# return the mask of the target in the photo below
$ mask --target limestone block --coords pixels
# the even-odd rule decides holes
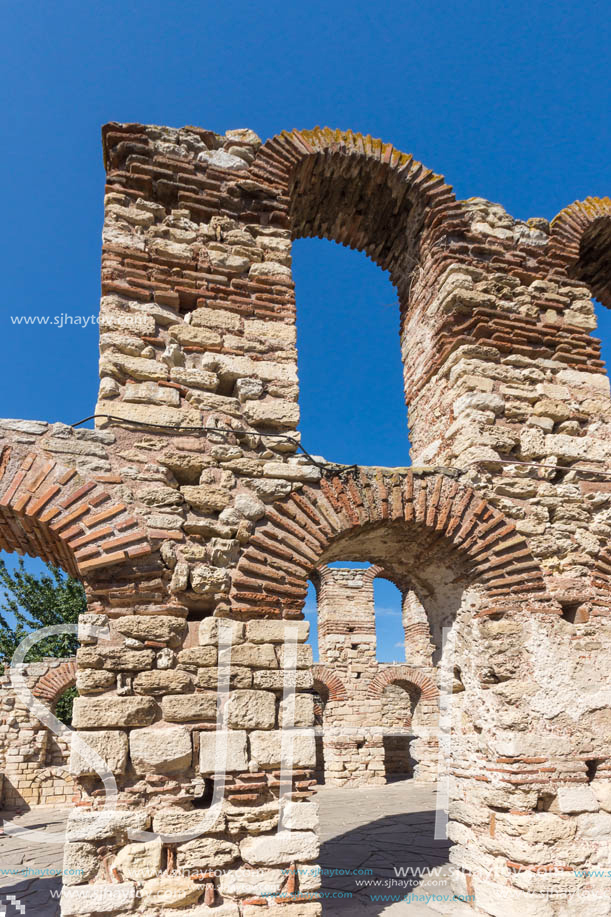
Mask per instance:
[[[152,668],[155,656],[152,649],[133,650],[122,647],[107,647],[98,645],[94,647],[89,646],[78,648],[77,653],[77,665],[81,667],[117,671],[132,671],[137,672]]]
[[[178,646],[185,636],[187,629],[186,621],[182,618],[162,615],[128,615],[117,619],[114,623],[114,629],[126,637],[141,640],[151,640],[161,642],[166,642],[171,646]]]
[[[168,369],[166,365],[154,359],[148,359],[143,357],[129,356],[121,354],[106,352],[100,359],[100,375],[107,375],[122,376],[143,381],[153,381],[166,380],[168,376]]]
[[[232,273],[242,273],[247,270],[251,263],[250,258],[235,254],[230,251],[216,251],[209,246],[208,249],[208,254],[213,268],[222,270],[224,269]]]
[[[158,696],[168,694],[182,694],[191,692],[194,687],[194,678],[188,673],[180,670],[170,669],[143,671],[134,677],[133,688],[135,694]]]
[[[286,660],[292,657],[293,662],[291,663],[294,668],[301,669],[307,669],[311,667],[313,663],[312,648],[309,644],[302,644],[288,651],[286,645],[279,646],[276,651],[280,668],[284,669],[287,664]]]
[[[72,810],[69,815],[66,830],[66,837],[69,842],[99,841],[114,837],[118,843],[125,842],[130,832],[144,831],[148,826],[150,816],[144,811],[132,811],[116,810],[96,812],[91,812],[80,810]]]
[[[267,895],[277,893],[286,879],[286,875],[282,869],[255,869],[239,868],[222,874],[219,880],[219,890],[222,895],[241,896]]]
[[[314,722],[314,699],[313,695],[300,693],[294,695],[294,701],[288,698],[281,701],[279,713],[279,726],[283,725],[299,727],[311,727]],[[293,704],[293,723],[288,718],[288,714],[291,708]]]
[[[224,813],[220,812],[215,816],[214,822],[210,825],[210,810],[202,810],[186,811],[182,809],[167,809],[162,810],[154,815],[152,828],[155,833],[166,835],[177,835],[197,833],[202,835],[210,833],[223,833],[226,822]]]
[[[217,347],[221,344],[221,338],[218,333],[207,328],[195,327],[189,324],[184,323],[170,326],[168,330],[170,336],[180,344],[190,346],[194,345],[202,348]]]
[[[159,707],[152,698],[130,696],[122,697],[104,696],[106,697],[74,698],[72,725],[77,729],[100,729],[118,727],[146,726],[153,722]]]
[[[228,573],[223,569],[203,564],[197,564],[192,568],[190,576],[193,591],[204,596],[212,596],[217,593],[222,592],[227,592],[230,584],[230,579]]]
[[[129,737],[130,755],[133,766],[137,773],[146,774],[152,772],[171,774],[190,768],[192,759],[192,747],[190,733],[184,726],[158,727],[131,730]]]
[[[178,655],[178,661],[179,665],[194,666],[200,667],[207,666],[215,666],[217,661],[217,648],[214,646],[196,646],[180,651]]]
[[[502,414],[505,406],[505,400],[499,395],[495,393],[473,392],[469,392],[456,399],[453,406],[453,411],[455,418],[464,411],[468,409],[482,411],[490,411],[496,415]]]
[[[160,405],[167,405],[178,407],[180,403],[180,395],[178,390],[174,388],[158,386],[155,382],[143,382],[141,383],[133,383],[126,386],[124,397],[124,401],[129,402]]]
[[[243,377],[237,380],[235,384],[235,392],[240,402],[243,403],[250,400],[256,400],[263,394],[264,388],[263,384],[259,379]]]
[[[74,843],[67,843],[64,847],[63,872],[63,886],[84,884],[96,876],[99,865],[99,860],[97,848],[94,844],[86,842],[78,842]]]
[[[315,482],[319,480],[321,474],[320,469],[310,464],[290,462],[266,462],[263,466],[263,473],[264,477],[275,478],[284,478],[288,480],[294,481]]]
[[[79,917],[86,914],[103,914],[132,909],[136,901],[134,883],[97,883],[90,885],[81,885],[64,888],[61,895],[61,909],[62,917]]]
[[[197,157],[198,161],[208,163],[219,169],[237,171],[246,169],[248,165],[245,160],[237,156],[231,154],[223,150],[216,149],[214,150],[205,150],[199,153]]]
[[[605,780],[596,780],[591,784],[591,788],[600,806],[600,808],[607,812],[611,812],[611,781]]]
[[[212,616],[203,619],[200,624],[199,629],[199,642],[201,646],[214,645],[218,644],[219,634],[219,621],[223,622],[223,630],[226,635],[229,631],[230,639],[231,644],[241,641],[243,639],[244,627],[242,623],[225,619],[221,619]],[[225,635],[224,639],[228,639]]]
[[[253,675],[250,669],[242,667],[232,667],[230,675],[230,688],[248,688],[252,686],[253,680]],[[200,668],[197,673],[198,685],[203,688],[214,689],[218,689],[218,668],[213,667],[209,668]]]
[[[284,643],[289,637],[301,643],[306,641],[309,633],[309,622],[305,621],[259,620],[254,620],[246,622],[246,639],[253,643]]]
[[[202,307],[198,307],[191,312],[191,325],[196,327],[217,328],[229,331],[238,332],[242,329],[243,319],[238,315],[225,309],[221,309]]]
[[[295,430],[299,422],[299,405],[294,402],[271,398],[266,400],[248,401],[244,402],[244,416],[247,422],[255,426],[262,425],[277,429]]]
[[[273,835],[263,835],[259,837],[248,837],[240,842],[240,854],[245,862],[254,866],[271,866],[289,864],[294,860],[307,861],[316,859],[319,853],[319,843],[316,834],[310,831],[288,831],[282,830]]]
[[[183,908],[197,903],[204,890],[203,885],[197,885],[191,879],[175,876],[159,876],[145,882],[140,893],[141,905],[147,907]]]
[[[249,277],[275,277],[273,276],[284,277],[290,280],[291,274],[290,268],[276,262],[270,261],[265,261],[267,262],[256,263],[251,266],[249,273]]]
[[[255,671],[253,674],[253,686],[258,689],[283,690],[285,685],[300,689],[313,688],[313,676],[311,670],[280,671]]]
[[[554,910],[548,897],[543,895],[532,895],[517,889],[510,889],[504,884],[490,882],[474,875],[472,879],[476,906],[494,917],[553,917]]]
[[[98,637],[92,636],[89,629],[94,627],[99,628],[106,628],[108,625],[108,619],[107,615],[101,614],[84,613],[79,615],[78,624],[78,640],[81,645],[92,644],[96,644]]]
[[[560,811],[565,814],[573,814],[583,812],[597,812],[599,809],[599,804],[590,786],[581,784],[583,785],[576,785],[560,786],[558,789],[557,798]]]
[[[148,423],[178,428],[182,426],[186,427],[201,425],[201,415],[195,408],[178,408],[162,405],[144,405],[114,400],[109,401],[99,400],[96,406],[96,414],[101,415],[107,414],[128,421],[136,421],[140,423]],[[103,426],[105,421],[98,421]],[[145,361],[151,363],[155,361]]]
[[[172,367],[170,370],[170,380],[190,388],[199,388],[208,391],[214,392],[218,388],[219,380],[216,374],[202,369],[179,367]],[[204,310],[208,312],[213,310]]]
[[[225,768],[228,772],[245,770],[248,765],[246,749],[246,731],[238,730],[229,731],[200,733],[200,754],[199,769],[202,774],[214,774],[216,767],[216,752],[217,740],[226,742],[226,757]]]
[[[161,838],[145,843],[136,843],[128,844],[119,851],[112,865],[112,869],[117,869],[124,878],[139,881],[150,879],[158,875],[161,870],[162,858],[162,845]]]
[[[227,830],[230,835],[258,835],[272,831],[277,827],[279,818],[279,803],[275,801],[255,806],[249,805],[238,805],[225,801],[224,810],[227,821]]]
[[[282,828],[287,829],[300,831],[307,830],[317,831],[319,823],[318,806],[317,802],[311,801],[301,802],[285,801],[282,811]]]
[[[204,513],[214,512],[218,512],[223,509],[231,503],[231,491],[227,490],[223,487],[217,487],[211,484],[187,484],[179,489],[187,502],[195,509],[199,510]]]
[[[77,671],[76,684],[79,694],[93,694],[98,693],[112,687],[116,684],[116,673],[91,669],[84,669],[78,672]]]
[[[545,455],[554,455],[561,459],[578,459],[605,460],[608,455],[608,449],[591,437],[580,437],[559,433],[559,434],[545,434]]]
[[[203,837],[188,842],[179,846],[177,850],[177,866],[182,867],[201,867],[205,870],[226,867],[240,857],[238,845],[228,840],[209,837]]]
[[[597,813],[579,815],[577,819],[579,833],[582,836],[603,841],[608,839],[611,834],[611,814],[604,812],[595,812]]]
[[[271,729],[275,726],[276,718],[276,699],[274,694],[270,692],[251,690],[237,690],[230,693],[226,707],[227,723],[231,728],[264,729]]]
[[[241,493],[236,495],[234,502],[235,509],[248,519],[252,521],[256,521],[265,515],[265,506],[262,501],[252,494],[245,493]]]
[[[281,761],[281,746],[283,733],[278,730],[273,732],[255,731],[250,734],[250,740],[251,754],[260,766],[272,766],[279,765]],[[292,735],[292,764],[296,767],[312,767],[316,763],[314,730],[300,730],[300,732]]]
[[[94,751],[102,757],[111,771],[115,774],[121,774],[125,772],[127,762],[128,742],[127,733],[119,730],[100,730],[95,732],[75,733],[78,737],[83,739]],[[69,765],[70,773],[80,776],[87,774],[91,775],[97,773],[95,767],[82,756],[76,749],[76,742],[72,741]]]
[[[278,669],[278,663],[273,645],[269,644],[257,644],[245,643],[231,647],[231,658],[232,664],[243,666],[249,666],[260,669]]]
[[[216,720],[217,696],[213,691],[186,695],[164,697],[161,702],[162,708],[163,719],[170,722],[186,722],[191,720],[204,721],[212,721]]]
[[[575,387],[585,387],[597,389],[607,395],[610,395],[610,381],[608,376],[595,373],[582,372],[574,370],[566,369],[559,372],[556,378],[558,383],[566,385],[571,389]]]

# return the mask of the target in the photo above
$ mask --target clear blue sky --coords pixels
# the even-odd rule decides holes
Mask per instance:
[[[100,125],[109,120],[200,126],[219,131],[248,125],[264,139],[283,129],[328,125],[381,136],[447,177],[459,197],[480,196],[502,203],[513,215],[552,217],[572,200],[611,192],[611,97],[608,54],[611,35],[606,2],[437,2],[313,0],[307,3],[187,2],[32,2],[3,5],[2,103],[2,360],[0,364],[1,415],[73,422],[93,412],[96,393],[97,330],[12,327],[9,315],[86,315],[97,312],[103,189]],[[294,271],[297,287],[303,439],[309,450],[345,462],[406,464],[407,446],[393,290],[385,276],[362,256],[325,241],[303,240],[295,245]],[[611,322],[607,313],[601,319],[601,337],[611,343]]]

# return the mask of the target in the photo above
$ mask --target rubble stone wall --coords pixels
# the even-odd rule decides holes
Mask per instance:
[[[562,917],[574,912],[569,894],[591,883],[574,871],[605,866],[611,837],[610,679],[611,397],[594,330],[593,295],[609,307],[611,200],[590,200],[570,206],[554,220],[515,220],[500,207],[477,198],[458,202],[444,179],[381,140],[324,129],[283,133],[262,144],[253,132],[111,124],[103,130],[107,175],[100,321],[101,379],[95,431],[24,421],[0,421],[0,546],[53,560],[82,579],[89,597],[78,658],[75,728],[111,765],[119,792],[114,814],[103,813],[104,790],[82,758],[73,760],[85,797],[69,822],[66,863],[84,871],[63,893],[63,917],[89,910],[154,915],[169,904],[232,917],[258,917],[284,891],[283,917],[320,915],[315,874],[301,881],[289,867],[315,863],[318,853],[316,804],[312,800],[315,763],[313,673],[302,612],[308,580],[320,565],[347,558],[378,564],[405,594],[406,617],[419,656],[453,678],[450,827],[457,893],[474,893],[476,912],[505,914],[508,889],[516,912]],[[391,275],[400,302],[402,351],[413,448],[411,468],[347,468],[299,455],[295,302],[290,263],[292,239],[320,235],[363,251]],[[218,676],[226,667],[223,621],[232,629],[230,694],[220,719],[228,739],[223,803],[200,839],[184,841],[185,831],[199,823],[214,783]],[[298,733],[293,735],[294,770],[279,832],[282,734],[294,703]],[[85,624],[109,625],[109,639],[87,635]],[[283,670],[286,656],[298,663],[292,683]],[[177,877],[175,866],[195,867],[197,876]],[[139,832],[151,828],[162,837],[149,840]]]

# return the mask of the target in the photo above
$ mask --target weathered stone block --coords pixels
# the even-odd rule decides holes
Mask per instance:
[[[187,625],[185,619],[166,615],[128,615],[117,619],[114,623],[115,630],[129,638],[145,641],[150,640],[161,642],[166,642],[173,647],[179,646],[187,631]]]
[[[215,646],[214,645],[204,646],[191,647],[178,653],[178,664],[181,665],[197,667],[204,667],[215,666],[217,661],[217,650]]]
[[[152,695],[156,696],[168,694],[183,694],[192,691],[194,686],[194,678],[189,673],[179,670],[165,669],[142,672],[135,676],[133,683],[134,694]]]
[[[240,853],[238,845],[228,840],[209,837],[202,837],[181,845],[177,848],[177,866],[182,867],[201,867],[205,870],[225,867],[234,862],[239,858]]]
[[[124,773],[126,768],[128,748],[128,742],[127,733],[119,730],[99,730],[95,732],[74,733],[72,742],[69,769],[71,773],[79,776],[87,774],[93,774],[97,773],[95,766],[87,759],[86,754],[77,750],[75,736],[85,741],[90,748],[104,759],[109,769],[115,774]]]
[[[103,914],[132,909],[136,901],[135,884],[128,882],[118,884],[98,883],[91,885],[73,886],[63,889],[61,897],[61,910],[63,917],[80,917],[85,914]]]
[[[225,767],[228,772],[245,770],[248,764],[246,748],[246,731],[232,731],[200,733],[200,754],[199,769],[202,774],[213,774],[216,769],[216,753],[217,741],[223,742],[226,748]]]
[[[254,620],[246,622],[246,640],[252,643],[283,643],[288,639],[301,643],[306,642],[309,632],[309,622],[305,621],[259,620]]]
[[[217,713],[217,693],[211,691],[185,695],[164,697],[161,703],[163,719],[172,722],[186,722],[191,720],[204,721],[215,721]]]
[[[120,697],[104,696],[106,697],[74,698],[72,725],[77,729],[108,728],[117,727],[146,726],[153,722],[158,711],[158,706],[152,698],[144,697]]]
[[[269,692],[250,690],[238,690],[230,693],[227,702],[226,710],[228,726],[233,728],[262,729],[272,729],[276,721],[276,699],[274,694]]]
[[[192,745],[189,731],[184,727],[156,727],[132,730],[129,737],[130,755],[132,763],[137,773],[145,774],[150,773],[172,774],[181,772],[189,768],[192,762]]]
[[[114,860],[113,867],[126,879],[141,881],[153,878],[158,875],[161,870],[162,860],[162,843],[160,838],[146,843],[131,843],[121,849]]]
[[[270,866],[288,864],[295,860],[304,861],[315,860],[319,853],[319,843],[316,834],[310,831],[282,830],[273,835],[245,838],[240,844],[240,853],[245,862],[255,866]]]
[[[259,669],[278,669],[278,661],[272,644],[258,644],[244,643],[232,647],[231,652],[231,659],[232,665],[243,666],[248,666]]]
[[[250,742],[251,754],[260,766],[275,766],[281,764],[281,757],[282,737],[284,733],[277,731],[271,732],[255,731],[250,734]],[[315,763],[315,742],[313,730],[303,730],[292,735],[292,764],[297,767],[313,767]]]

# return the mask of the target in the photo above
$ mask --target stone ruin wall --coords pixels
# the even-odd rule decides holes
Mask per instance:
[[[432,647],[429,628],[415,632],[412,620],[418,613],[426,619],[424,610],[411,590],[403,593],[403,620],[407,665],[379,663],[376,657],[376,632],[373,582],[377,576],[384,576],[384,568],[374,565],[366,569],[336,568],[321,564],[311,578],[316,585],[320,663],[314,666],[314,687],[323,701],[319,727],[316,731],[317,753],[317,780],[337,786],[383,785],[390,775],[413,776],[417,782],[434,782],[438,774],[438,703],[437,672],[432,663]]]
[[[596,338],[592,295],[610,307],[611,200],[591,199],[568,207],[554,221],[513,219],[499,206],[477,199],[457,202],[444,180],[390,145],[356,134],[324,130],[284,133],[262,145],[253,133],[110,124],[103,130],[107,183],[102,275],[100,389],[95,431],[28,421],[0,421],[0,547],[52,560],[83,581],[88,598],[78,662],[74,727],[110,764],[118,784],[118,809],[103,813],[104,790],[81,764],[83,798],[70,819],[65,863],[84,870],[63,893],[64,917],[92,910],[156,915],[167,902],[219,917],[311,917],[321,913],[314,874],[300,882],[282,870],[317,861],[313,669],[307,646],[297,652],[295,768],[278,833],[286,622],[296,622],[299,643],[308,639],[302,612],[308,579],[319,566],[347,557],[378,564],[394,582],[407,581],[428,621],[435,667],[450,663],[458,686],[449,752],[451,853],[457,894],[474,893],[476,913],[506,914],[508,888],[521,914],[571,915],[571,899],[538,895],[550,888],[568,893],[592,884],[573,870],[606,865],[611,839],[610,676],[611,398]],[[361,250],[388,272],[397,290],[413,452],[411,468],[346,468],[299,455],[294,293],[290,265],[291,240],[301,236],[323,236]],[[182,842],[179,833],[199,822],[214,768],[218,625],[232,621],[231,692],[225,710],[229,762],[222,810],[204,838]],[[417,614],[410,627],[424,659],[425,622]],[[90,624],[110,627],[110,639],[86,636]],[[609,914],[605,899],[595,899],[590,914]],[[176,877],[175,866],[195,868],[197,877]],[[150,828],[164,837],[147,841],[137,832]]]
[[[66,736],[55,734],[42,724],[25,699],[16,691],[9,674],[5,672],[0,678],[0,764],[1,788],[0,801],[4,810],[32,806],[63,806],[72,804],[81,799],[80,788],[69,770],[70,744]],[[74,685],[76,680],[76,663],[74,659],[47,658],[39,662],[23,664],[15,667],[22,676],[25,687],[52,711],[56,702],[66,689]]]

